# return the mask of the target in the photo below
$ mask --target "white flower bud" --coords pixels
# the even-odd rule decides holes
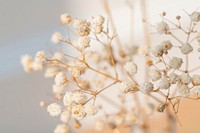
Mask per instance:
[[[85,23],[81,20],[76,18],[73,22],[73,26],[74,28],[78,28],[84,25],[82,24]]]
[[[167,41],[163,41],[161,44],[163,47],[165,51],[170,50],[172,48],[172,44],[169,40]]]
[[[190,44],[186,43],[182,45],[181,48],[181,52],[184,54],[188,54],[192,52],[193,50],[193,48]]]
[[[62,72],[60,72],[56,74],[55,81],[56,85],[62,85],[66,84],[67,80],[67,79],[66,75]]]
[[[161,75],[160,71],[153,69],[154,70],[150,70],[149,75],[152,80],[152,81],[156,81],[160,79],[161,77]]]
[[[58,116],[61,112],[61,106],[56,103],[54,103],[50,104],[47,108],[47,110],[51,116]]]
[[[168,89],[170,86],[170,84],[167,78],[162,78],[159,83],[159,88],[162,89]]]
[[[21,58],[21,63],[23,67],[25,72],[31,72],[32,71],[32,67],[33,61],[32,57],[28,55],[23,55]]]
[[[132,76],[137,73],[137,65],[135,63],[131,62],[127,62],[124,66],[125,71]]]
[[[179,76],[173,72],[169,75],[169,81],[171,84],[175,84],[179,79]]]
[[[77,91],[78,92],[74,92],[72,98],[75,103],[80,104],[84,104],[87,100],[87,96],[86,95],[82,93]]]
[[[44,51],[38,51],[35,56],[34,62],[36,62],[41,63],[45,61],[45,55]]]
[[[145,93],[143,94],[148,94],[153,91],[154,87],[152,83],[150,82],[145,82],[141,84],[139,88],[140,92]]]
[[[158,23],[156,27],[157,30],[159,34],[161,34],[165,33],[166,34],[168,32],[169,28],[168,24],[166,22],[162,21],[163,22]]]
[[[66,92],[63,98],[63,102],[65,106],[71,106],[73,102],[73,97],[72,99],[73,95],[71,92],[67,91]]]
[[[122,81],[120,85],[120,89],[122,93],[127,93],[132,90],[133,90],[134,85],[133,82],[127,81]]]
[[[55,77],[58,72],[58,69],[53,67],[50,67],[46,69],[44,76],[47,78],[51,78]]]
[[[154,48],[152,51],[153,55],[156,57],[161,57],[163,55],[164,51],[164,49],[162,45],[158,45],[155,47]]]
[[[189,96],[190,91],[189,90],[188,86],[184,84],[180,85],[177,86],[177,87],[179,95],[183,97],[185,97]]]
[[[71,21],[71,16],[69,14],[65,13],[61,15],[60,18],[61,24],[69,24]]]
[[[192,21],[197,22],[199,22],[200,20],[200,12],[193,12],[190,16]]]
[[[185,84],[189,84],[190,83],[192,79],[190,75],[187,73],[183,73],[180,77],[181,82]]]
[[[32,69],[35,71],[41,71],[43,68],[43,64],[38,62],[35,62],[35,60],[32,64]]]
[[[84,37],[79,37],[78,40],[79,43],[81,48],[86,48],[90,46],[89,44],[90,42],[90,38],[87,36],[82,36]]]
[[[59,32],[55,32],[52,36],[51,39],[53,43],[57,44],[61,42],[64,38],[63,37]]]
[[[192,78],[192,84],[196,86],[199,86],[200,84],[200,75],[193,75]]]
[[[86,113],[84,110],[84,109],[82,105],[75,105],[73,106],[72,107],[72,116],[76,118],[78,120],[82,120],[84,117],[85,119]]]
[[[181,58],[175,57],[174,57],[169,61],[169,65],[171,68],[178,69],[180,68],[183,62]]]

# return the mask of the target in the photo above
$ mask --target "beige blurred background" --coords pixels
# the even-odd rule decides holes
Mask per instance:
[[[48,133],[52,132],[58,122],[58,119],[50,117],[47,112],[39,107],[39,101],[42,99],[46,99],[50,100],[52,81],[44,78],[41,73],[28,74],[24,73],[20,64],[20,56],[27,53],[33,55],[36,51],[44,49],[55,48],[55,47],[50,41],[51,34],[55,31],[64,31],[59,24],[59,20],[60,14],[67,12],[76,17],[88,18],[88,17],[103,13],[100,0],[31,0],[5,0],[7,1],[0,0],[0,133]],[[183,14],[182,8],[190,12],[197,9],[200,4],[200,0],[149,0],[148,5],[151,22],[154,23],[159,21],[159,14],[164,10],[168,12],[169,16],[174,16],[178,14]],[[200,133],[200,101],[182,101],[179,113],[178,114],[183,125],[182,127],[178,125],[178,133]],[[124,25],[127,19],[126,13],[126,5],[124,4],[124,0],[109,0],[116,20],[118,22],[117,26]],[[164,122],[163,121],[162,115],[156,115],[156,119],[151,119],[151,128],[163,126]],[[119,29],[122,37],[126,38],[126,29]],[[136,29],[138,34],[141,34],[139,25]],[[136,40],[140,44],[141,38],[137,38]],[[86,132],[81,130],[80,129],[79,133]],[[140,20],[139,13],[138,11],[138,20]],[[137,10],[139,11],[139,8],[136,3]],[[107,133],[111,131],[103,131]]]

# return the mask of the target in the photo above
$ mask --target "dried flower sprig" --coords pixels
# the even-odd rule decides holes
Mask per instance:
[[[70,55],[65,53],[56,52],[51,56],[47,56],[43,51],[39,51],[34,58],[28,55],[22,56],[21,62],[26,72],[38,71],[45,70],[45,77],[54,78],[56,83],[53,86],[53,91],[56,100],[48,105],[43,101],[39,102],[41,107],[47,107],[47,110],[51,116],[59,116],[62,123],[57,126],[54,133],[66,133],[69,131],[68,126],[73,120],[74,127],[78,128],[82,127],[80,121],[87,117],[95,115],[101,110],[103,110],[103,106],[99,106],[96,101],[98,98],[102,98],[112,105],[118,108],[118,112],[110,115],[104,114],[107,124],[100,118],[95,123],[95,130],[102,130],[106,124],[115,131],[121,126],[131,126],[136,125],[141,128],[143,122],[143,118],[151,113],[154,107],[150,104],[146,104],[143,108],[139,103],[134,109],[127,108],[123,106],[126,102],[125,98],[127,93],[135,95],[138,91],[152,98],[158,102],[157,109],[158,112],[164,112],[170,105],[176,115],[178,111],[181,99],[189,99],[196,100],[200,99],[200,75],[191,75],[192,72],[197,71],[200,67],[190,69],[189,59],[189,55],[193,53],[196,48],[195,43],[200,42],[199,31],[195,28],[200,20],[200,13],[196,11],[191,14],[188,14],[190,21],[189,29],[184,29],[181,23],[182,16],[177,16],[177,24],[171,21],[166,18],[166,11],[161,14],[162,21],[155,25],[156,33],[168,36],[172,38],[171,40],[165,40],[155,47],[151,47],[147,44],[139,46],[137,54],[146,58],[146,64],[150,70],[148,81],[139,82],[135,78],[140,68],[131,58],[136,54],[121,50],[119,52],[115,49],[123,45],[116,45],[114,41],[118,33],[112,33],[108,23],[104,17],[100,15],[93,17],[91,21],[84,19],[73,18],[68,14],[61,14],[61,24],[67,27],[67,38],[58,32],[53,33],[51,40],[58,45],[64,44],[72,47],[75,54]],[[105,91],[113,88],[117,88],[115,93],[124,93],[119,96],[120,105],[114,100],[102,94]],[[174,30],[183,32],[187,38],[179,38],[175,35]],[[181,52],[181,56],[175,56],[170,52],[174,49]],[[192,91],[196,96],[191,96]],[[73,34],[72,38],[69,33]],[[176,40],[176,45],[173,44]],[[69,88],[73,88],[71,91]],[[113,89],[110,93],[112,94]]]

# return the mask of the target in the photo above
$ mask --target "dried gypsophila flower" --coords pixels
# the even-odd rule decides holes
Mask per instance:
[[[83,93],[77,91],[73,93],[71,94],[73,94],[72,97],[73,102],[77,103],[78,104],[84,104],[87,100],[87,96]]]
[[[192,78],[192,84],[195,86],[199,86],[200,84],[200,75],[193,75]]]
[[[35,56],[34,61],[34,62],[43,63],[45,60],[45,55],[44,51],[38,51]]]
[[[47,78],[51,78],[55,77],[58,72],[59,72],[58,68],[52,67],[50,67],[46,69],[45,72],[44,76]]]
[[[55,81],[56,85],[63,85],[67,83],[67,79],[66,75],[62,72],[58,72],[60,73],[57,73],[55,77]]]
[[[71,106],[73,102],[73,97],[72,99],[73,95],[72,92],[66,91],[66,92],[63,98],[63,104],[66,106]]]
[[[152,81],[156,81],[160,79],[161,77],[161,72],[157,70],[153,69],[151,71],[150,69],[149,75],[152,80]]]
[[[133,82],[129,81],[122,81],[120,85],[120,89],[122,93],[127,93],[132,90],[133,90],[133,89],[135,85]]]
[[[193,12],[190,16],[191,20],[195,22],[199,22],[200,20],[200,12]]]
[[[167,23],[163,21],[162,21],[158,23],[156,27],[157,30],[159,34],[167,34],[169,30],[169,27]]]
[[[71,109],[72,113],[72,116],[76,118],[77,120],[81,120],[85,118],[86,114],[86,111],[85,113],[83,105],[77,104],[79,105],[76,105],[72,106],[72,111]]]
[[[25,72],[30,72],[34,69],[32,67],[33,61],[32,57],[28,55],[23,55],[21,58],[21,63],[23,67]]]
[[[60,20],[61,24],[67,24],[68,25],[71,21],[71,16],[67,13],[65,13],[60,16]]]
[[[59,95],[64,93],[65,88],[66,87],[62,85],[58,85],[54,84],[53,87],[53,91],[54,93]]]
[[[187,73],[183,73],[180,77],[180,81],[185,84],[189,84],[190,83],[192,79],[190,75]]]
[[[188,54],[192,52],[193,50],[193,48],[190,44],[186,43],[182,45],[181,48],[181,52],[184,54]]]
[[[145,82],[141,84],[140,85],[139,89],[141,93],[148,94],[153,91],[154,87],[152,83],[150,82]]]
[[[86,48],[90,46],[90,38],[87,36],[82,36],[84,37],[79,37],[78,40],[79,45],[80,43],[79,47],[84,48]]]
[[[58,32],[54,32],[51,38],[51,41],[56,44],[57,44],[64,40],[64,37]]]
[[[47,108],[47,110],[51,116],[57,116],[61,113],[61,109],[62,107],[56,103],[51,103]]]
[[[175,84],[179,79],[179,76],[173,72],[171,73],[170,73],[169,77],[169,81],[171,84]]]
[[[148,45],[141,45],[138,50],[138,54],[142,56],[147,56],[149,51],[149,49]]]
[[[180,94],[180,96],[184,97],[188,97],[190,92],[190,91],[187,85],[183,84],[179,85],[178,85],[176,89],[177,89],[179,94]]]
[[[132,62],[127,62],[124,66],[125,71],[132,76],[137,73],[137,69],[138,69],[136,64]]]
[[[168,89],[170,86],[170,84],[167,78],[162,78],[159,83],[159,88],[162,89]]]
[[[178,69],[180,68],[183,62],[181,58],[175,57],[174,57],[169,61],[169,65],[171,68]]]

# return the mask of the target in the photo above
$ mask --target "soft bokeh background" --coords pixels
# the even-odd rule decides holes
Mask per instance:
[[[5,0],[7,1],[0,0],[0,133],[48,133],[52,132],[58,122],[58,119],[50,117],[45,111],[39,107],[39,101],[44,98],[48,99],[51,94],[51,88],[52,80],[44,79],[41,73],[28,74],[24,73],[20,64],[20,56],[27,53],[32,55],[39,50],[53,48],[55,47],[50,41],[51,34],[55,31],[64,31],[59,24],[59,20],[60,14],[67,12],[76,17],[81,17],[83,18],[103,13],[100,0],[58,0],[60,1],[52,0]],[[151,22],[159,22],[159,14],[164,10],[168,12],[169,16],[174,16],[178,14],[183,14],[182,8],[190,12],[197,9],[200,4],[200,0],[149,0],[148,5]],[[199,125],[200,121],[200,106],[199,102],[190,101],[186,101],[181,103],[181,110],[179,114],[184,127],[177,126],[180,133],[200,133],[200,127]],[[109,0],[112,6],[113,13],[117,22],[121,22],[116,26],[124,25],[126,21],[127,17],[125,13],[126,9],[124,2],[124,0]],[[162,121],[157,118],[155,126],[162,125]],[[125,29],[119,29],[124,36],[126,31]],[[136,29],[140,33],[140,28],[138,25]],[[136,9],[140,10],[139,7],[136,2]],[[138,20],[140,20],[139,16],[140,12],[138,11]]]

